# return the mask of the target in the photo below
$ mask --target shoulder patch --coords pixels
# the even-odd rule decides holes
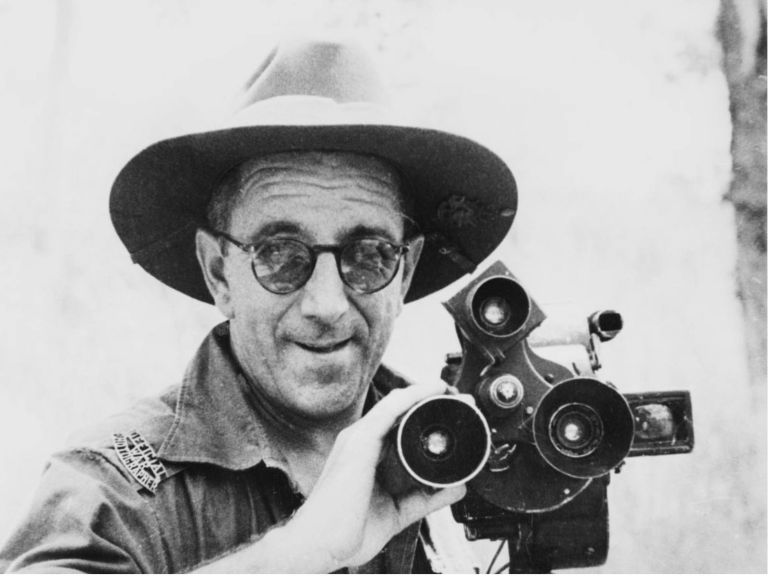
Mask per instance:
[[[140,485],[154,493],[161,481],[167,477],[167,472],[163,464],[157,456],[154,450],[140,434],[134,431],[127,435],[116,433],[112,435],[113,446],[121,462]]]

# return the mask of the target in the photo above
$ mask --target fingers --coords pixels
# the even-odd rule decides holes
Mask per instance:
[[[329,455],[321,478],[327,476],[334,470],[339,471],[343,470],[346,475],[353,468],[372,484],[374,470],[382,455],[382,447],[387,435],[402,415],[415,404],[426,398],[445,393],[446,385],[442,383],[421,384],[393,390],[380,401],[360,420],[343,430],[338,435],[333,449]]]
[[[446,393],[447,387],[444,383],[435,382],[431,383],[415,385],[404,388],[395,389],[384,397],[381,401],[376,404],[363,419],[372,433],[383,439],[396,422],[398,418],[402,415],[416,403],[429,397]]]
[[[472,394],[465,393],[460,391],[457,387],[451,385],[447,385],[445,394],[452,396],[456,396],[469,404],[476,405],[476,400]]]
[[[428,492],[423,489],[418,489],[399,500],[398,504],[401,526],[405,527],[433,512],[444,507],[459,501],[466,495],[466,485],[460,485],[458,486],[442,489],[435,492]]]

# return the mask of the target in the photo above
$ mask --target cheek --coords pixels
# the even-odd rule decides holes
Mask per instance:
[[[255,351],[264,351],[275,346],[275,330],[289,306],[285,298],[279,299],[264,290],[253,276],[249,266],[242,266],[229,277],[232,315],[231,322],[237,325],[242,335],[247,337]]]
[[[256,280],[251,271],[249,263],[229,257],[225,261],[225,266],[224,273],[230,294],[230,298],[234,304],[241,306],[249,291],[252,293]]]
[[[253,274],[249,263],[239,262],[227,269],[227,276],[230,292],[230,298],[235,315],[239,315],[248,316],[260,313],[262,310],[269,313],[270,305],[266,301],[270,297],[258,283]]]
[[[391,285],[373,302],[365,304],[371,304],[362,308],[362,313],[369,326],[371,343],[372,347],[382,349],[377,351],[383,354],[383,349],[388,342],[394,327],[394,323],[402,308],[402,300],[399,296],[399,288]]]

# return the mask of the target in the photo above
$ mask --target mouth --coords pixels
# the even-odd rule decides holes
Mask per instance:
[[[314,342],[312,343],[295,341],[295,344],[299,347],[307,351],[317,354],[330,354],[344,348],[351,341],[351,337],[341,341],[324,343],[325,342]]]

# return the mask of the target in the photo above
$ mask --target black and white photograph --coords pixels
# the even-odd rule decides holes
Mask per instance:
[[[766,5],[754,0],[0,0],[0,252],[0,296],[7,321],[0,342],[0,572],[53,573],[742,573],[768,572],[766,379]]]

